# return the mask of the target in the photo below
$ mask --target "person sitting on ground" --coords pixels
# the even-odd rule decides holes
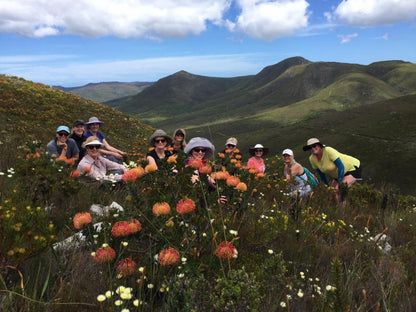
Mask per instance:
[[[94,136],[90,136],[83,144],[84,149],[85,148],[87,153],[83,158],[78,165],[77,170],[81,173],[86,173],[87,176],[93,179],[100,181],[108,180],[107,172],[111,171],[115,171],[124,172],[128,170],[127,168],[122,165],[115,162],[107,159],[100,155],[100,153],[104,144],[100,142],[98,138]],[[121,181],[121,174],[116,174],[113,178],[117,181]]]
[[[180,150],[184,150],[184,149],[186,145],[185,136],[186,138],[186,133],[184,129],[180,128],[179,128],[175,130],[173,134],[173,140],[170,146],[173,147],[173,152],[175,153]]]
[[[348,187],[352,186],[357,180],[361,180],[361,166],[359,160],[351,156],[339,152],[335,149],[324,145],[318,138],[309,138],[306,144],[303,148],[304,151],[310,151],[311,155],[309,156],[309,160],[312,166],[318,173],[322,181],[327,185],[329,185],[327,177],[332,178],[331,186],[335,188],[335,200],[340,203],[339,183],[346,183]]]
[[[85,127],[87,131],[83,134],[87,137],[96,136],[99,140],[104,145],[105,149],[102,149],[101,152],[104,156],[110,160],[115,161],[122,164],[123,157],[126,153],[110,145],[107,141],[104,136],[99,130],[103,125],[104,127],[104,122],[100,121],[97,117],[91,117],[88,122],[85,123]]]
[[[249,152],[252,157],[248,160],[247,165],[248,168],[252,168],[256,170],[256,173],[264,173],[265,171],[265,165],[264,161],[262,157],[266,155],[268,152],[268,148],[265,147],[261,144],[257,144],[253,147],[249,147]]]
[[[86,138],[84,135],[85,130],[84,126],[84,122],[80,120],[76,120],[73,124],[72,130],[72,134],[68,137],[75,141],[78,147],[79,151],[79,157],[77,161],[77,164],[83,158],[85,154],[85,150],[82,146],[83,142],[85,142]]]
[[[70,132],[69,127],[62,125],[56,129],[56,138],[47,144],[47,152],[50,157],[55,157],[55,158],[68,160],[69,162],[73,161],[74,163],[78,160],[79,156],[79,151],[78,147],[76,143],[73,139],[69,138]]]
[[[298,195],[302,197],[307,196],[312,192],[311,187],[308,183],[308,179],[307,175],[305,171],[301,165],[295,161],[293,151],[290,149],[285,149],[282,153],[284,164],[285,162],[284,172],[284,176],[289,183],[290,183],[291,195]]]
[[[161,159],[166,159],[173,154],[166,149],[171,143],[171,138],[162,129],[158,129],[153,133],[149,139],[150,146],[154,148],[146,155],[148,163],[154,165],[159,166]]]

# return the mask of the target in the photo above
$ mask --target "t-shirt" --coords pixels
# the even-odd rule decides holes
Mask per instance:
[[[73,139],[69,138],[66,142],[67,146],[66,157],[68,159],[72,158],[76,155],[79,154],[79,150],[77,145],[75,141]],[[56,139],[51,141],[50,141],[47,146],[47,151],[49,156],[56,155],[56,158],[60,156],[62,152],[62,147],[58,144]]]
[[[265,164],[263,159],[260,159],[260,163],[255,157],[251,157],[248,161],[247,163],[247,167],[256,169],[256,172],[259,173],[264,173],[265,171]]]
[[[100,132],[98,131],[95,136],[97,137],[101,143],[102,143],[104,139],[104,135]],[[89,137],[94,136],[90,131],[88,131],[83,135],[88,138]]]
[[[158,155],[157,154],[155,149],[151,150],[153,151],[148,152],[146,156],[150,156],[155,159],[156,164],[159,166],[159,163],[160,159]],[[165,150],[165,158],[163,159],[166,159],[172,155],[172,153],[168,151]]]
[[[353,157],[339,152],[333,148],[329,147],[323,147],[323,156],[319,162],[313,154],[310,155],[309,160],[311,164],[313,169],[319,169],[323,173],[327,175],[332,178],[337,179],[338,177],[338,168],[334,162],[337,158],[340,158],[344,166],[344,172],[346,173],[354,170],[360,166],[360,161]]]

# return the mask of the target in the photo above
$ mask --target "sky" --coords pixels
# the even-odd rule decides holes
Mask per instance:
[[[257,74],[265,67],[295,56],[300,56],[311,61],[354,63],[363,65],[386,60],[400,60],[416,63],[416,0],[172,0],[0,0],[0,74],[7,74],[50,85],[72,87],[93,83],[112,81],[129,82],[136,81],[153,82],[182,70],[197,75],[216,77],[233,77]]]

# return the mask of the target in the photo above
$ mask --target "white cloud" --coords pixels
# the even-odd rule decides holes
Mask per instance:
[[[291,36],[296,31],[305,27],[308,25],[308,18],[307,7],[310,5],[304,0],[237,0],[238,5],[241,9],[241,13],[237,18],[236,23],[228,21],[228,26],[231,31],[238,31],[246,33],[251,38],[263,40],[272,40],[279,37]]]
[[[190,34],[199,34],[205,30],[207,22],[220,25],[223,14],[230,8],[231,0],[212,0],[208,1],[192,0],[76,0],[69,1],[65,0],[56,0],[52,1],[44,0],[1,0],[0,5],[0,32],[16,33],[27,37],[40,37],[65,33],[93,37],[112,35],[123,38],[134,37],[162,37],[177,38],[184,37]]]
[[[356,33],[352,34],[346,35],[338,35],[339,38],[341,38],[341,42],[340,43],[342,44],[350,42],[352,39],[358,37],[358,34]]]
[[[383,40],[389,40],[389,35],[390,34],[386,33],[381,37]]]
[[[334,11],[334,14],[340,21],[345,23],[350,26],[363,27],[367,27],[392,24],[409,21],[413,20],[416,16],[416,0],[343,0]]]
[[[78,86],[92,82],[115,81],[155,81],[179,71],[184,70],[194,74],[207,76],[224,77],[232,77],[255,74],[268,64],[264,64],[264,57],[260,54],[227,54],[225,55],[200,55],[181,57],[175,57],[153,58],[137,60],[117,61],[107,61],[79,63],[74,62],[53,65],[42,61],[51,56],[38,56],[4,57],[0,58],[0,72],[51,85]]]

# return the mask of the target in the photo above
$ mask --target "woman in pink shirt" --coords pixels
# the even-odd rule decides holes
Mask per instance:
[[[253,156],[248,160],[247,167],[256,169],[257,174],[258,173],[264,173],[265,171],[265,165],[264,161],[262,157],[268,153],[268,148],[266,148],[262,145],[260,144],[256,144],[255,146],[249,149],[249,153]]]

